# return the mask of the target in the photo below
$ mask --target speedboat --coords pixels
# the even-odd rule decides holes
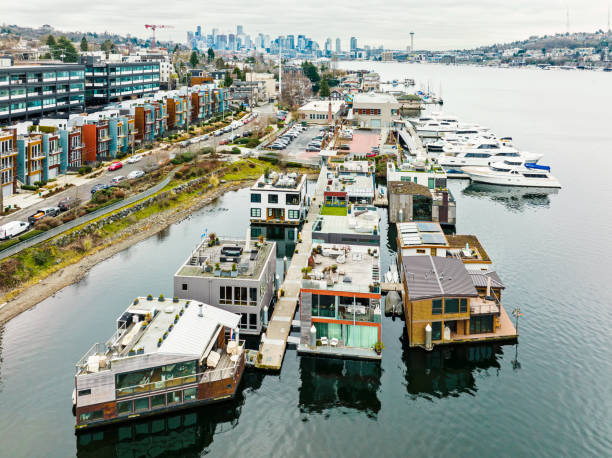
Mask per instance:
[[[535,163],[527,162],[522,159],[504,159],[506,160],[491,163],[491,165],[487,166],[464,167],[462,172],[466,175],[474,182],[498,185],[549,188],[561,188],[559,181],[550,174],[550,167]]]

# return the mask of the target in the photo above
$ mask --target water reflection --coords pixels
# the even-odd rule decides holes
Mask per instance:
[[[491,371],[497,373],[500,369],[499,357],[503,355],[502,345],[493,344],[460,345],[449,347],[436,347],[430,352],[419,349],[410,349],[407,344],[406,331],[401,339],[403,344],[402,358],[406,366],[405,376],[409,393],[413,398],[422,397],[427,399],[440,398],[451,396],[457,397],[462,394],[470,394],[474,395],[477,391],[476,378],[477,374]]]
[[[380,380],[382,371],[379,363],[370,361],[315,358],[302,356],[300,360],[300,370],[301,386],[299,390],[299,406],[302,413],[321,412],[339,407],[344,407],[366,412],[368,416],[375,418],[382,407],[377,395],[381,385]]]
[[[545,188],[525,187],[494,185],[479,183],[472,183],[462,190],[463,194],[470,197],[487,198],[494,202],[499,203],[511,210],[522,211],[527,207],[540,207],[549,208],[551,201],[549,196],[558,194],[559,189],[555,188]]]

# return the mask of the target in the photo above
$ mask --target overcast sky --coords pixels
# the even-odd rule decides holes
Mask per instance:
[[[207,34],[215,26],[221,33],[235,32],[235,24],[242,24],[246,33],[256,35],[259,31],[274,36],[290,34],[304,34],[317,40],[322,47],[326,37],[341,37],[343,50],[347,48],[349,36],[356,36],[360,47],[365,44],[404,49],[410,42],[409,31],[415,31],[415,49],[445,49],[466,48],[527,38],[531,35],[555,34],[566,31],[566,8],[569,8],[570,32],[607,29],[609,0],[461,0],[397,0],[393,1],[333,0],[284,1],[266,0],[237,0],[231,1],[199,0],[108,0],[89,2],[81,0],[29,0],[13,2],[10,8],[2,8],[0,19],[3,23],[37,27],[47,23],[59,30],[109,32],[145,37],[150,34],[144,29],[144,23],[174,25],[172,30],[157,30],[158,38],[185,42],[187,30],[193,30],[199,24]]]

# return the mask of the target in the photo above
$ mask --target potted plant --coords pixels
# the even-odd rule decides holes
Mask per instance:
[[[163,337],[164,341],[167,337],[168,335],[168,332],[164,332]]]
[[[158,340],[157,346],[160,347],[163,341],[164,340],[160,337]]]
[[[138,355],[143,354],[144,354],[144,349],[143,347],[139,347],[137,351],[137,353]]]
[[[188,307],[190,303],[190,301],[186,301],[185,306],[185,308],[189,308]]]
[[[171,323],[168,328],[168,332],[171,332],[174,326],[175,325]]]
[[[163,302],[165,299],[163,295],[164,294],[160,294],[158,298],[159,303],[160,302]]]
[[[152,301],[153,300],[153,296],[150,294],[148,294],[147,299],[148,301]]]
[[[177,296],[174,296],[173,299],[173,303],[178,303],[179,301],[179,300]]]
[[[179,314],[176,314],[174,319],[174,323],[177,323],[179,319]]]
[[[135,355],[135,351],[132,349],[130,349],[128,354],[129,356],[133,356]]]
[[[139,299],[137,298],[135,298],[133,302],[134,305],[137,305],[139,303]]]
[[[259,243],[263,244],[264,242],[264,238],[263,234],[260,234],[259,237]]]
[[[184,310],[182,307],[179,312],[179,315],[182,316],[184,312]]]
[[[336,272],[338,268],[337,264],[333,264],[331,267],[331,271],[334,273],[336,273]]]
[[[374,349],[377,354],[379,355],[381,354],[383,349],[385,348],[384,345],[381,341],[377,341],[374,345]]]

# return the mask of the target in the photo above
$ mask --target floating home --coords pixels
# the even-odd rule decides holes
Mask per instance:
[[[346,216],[332,215],[319,215],[312,227],[312,236],[313,244],[321,243],[367,245],[377,248],[380,244],[380,219],[376,207],[369,205],[348,205]]]
[[[381,359],[380,351],[376,351],[378,342],[382,342],[381,311],[380,268],[379,249],[358,245],[344,245],[322,244],[315,247],[308,261],[309,267],[305,268],[300,291],[300,313],[301,335],[297,353],[322,356],[363,359]]]
[[[97,343],[76,363],[75,389],[76,429],[90,428],[109,423],[126,421],[146,416],[160,414],[189,407],[217,402],[233,398],[240,383],[245,366],[244,345],[239,338],[240,316],[200,302],[185,300],[171,300],[150,297],[138,297],[117,320],[117,330],[105,344]]]
[[[335,172],[328,172],[327,183],[324,192],[324,205],[330,207],[346,207],[350,204],[372,204],[375,196],[374,192],[375,188],[374,176],[369,176],[360,174],[346,173],[341,174],[337,171]]]
[[[516,339],[517,333],[501,302],[501,292],[505,288],[498,275],[493,269],[491,260],[477,238],[472,235],[444,235],[439,224],[433,222],[397,223],[398,239],[398,258],[403,291],[403,305],[410,346],[431,349],[435,345]]]
[[[272,171],[268,177],[262,175],[250,189],[250,224],[256,224],[290,226],[300,226],[305,219],[309,204],[307,193],[307,182],[306,175],[299,175],[295,173],[285,174],[279,174]]]
[[[239,329],[245,334],[260,335],[267,320],[267,312],[274,296],[276,269],[276,244],[270,241],[232,240],[221,240],[208,238],[200,243],[174,275],[174,296],[185,299],[191,298],[240,315]]]

